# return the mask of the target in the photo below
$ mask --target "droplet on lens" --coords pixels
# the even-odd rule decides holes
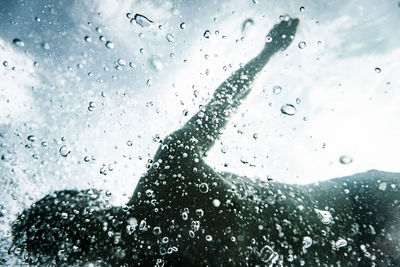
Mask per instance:
[[[16,38],[14,39],[13,39],[12,43],[16,46],[20,47],[24,47],[25,44],[24,43],[21,39]]]
[[[67,146],[66,145],[62,145],[64,146],[61,146],[59,150],[59,154],[64,157],[67,157],[71,152]]]
[[[341,164],[347,165],[352,163],[353,161],[353,160],[350,156],[344,155],[340,157],[339,160]]]
[[[96,106],[94,102],[89,102],[88,109],[88,111],[93,111],[95,107]]]
[[[273,250],[270,246],[266,245],[261,249],[261,250],[259,254],[260,256],[260,258],[263,262],[273,265],[273,263],[277,260],[278,256],[279,255],[275,252]]]
[[[158,71],[162,70],[164,66],[162,61],[160,57],[158,56],[153,55],[153,56],[149,58],[149,62],[151,66],[154,70]]]
[[[275,85],[272,89],[273,93],[277,95],[281,93],[282,91],[282,87],[278,85]]]
[[[49,50],[50,48],[50,46],[48,42],[43,42],[42,44],[41,42],[41,47],[46,50]]]
[[[281,109],[282,114],[288,115],[291,116],[295,115],[297,111],[295,107],[291,104],[286,104],[282,106]]]
[[[211,34],[212,33],[208,30],[206,30],[203,34],[204,37],[206,38],[210,38]]]
[[[344,239],[340,239],[335,242],[335,247],[338,248],[345,247],[347,245],[347,241]]]
[[[152,25],[153,23],[154,22],[150,20],[150,19],[143,15],[139,14],[135,14],[134,18],[131,21],[132,24],[134,20],[138,25],[140,25],[142,27],[148,27]]]
[[[205,183],[201,183],[199,187],[200,192],[203,193],[207,193],[209,190],[208,185]]]
[[[114,48],[114,43],[110,41],[107,41],[105,45],[107,48],[112,49]]]
[[[304,49],[306,47],[306,43],[303,41],[299,43],[298,46],[300,49]]]
[[[90,36],[86,36],[85,35],[84,40],[89,43],[90,42],[92,42],[92,40]]]
[[[175,39],[174,38],[172,34],[168,34],[166,35],[166,39],[167,39],[169,43],[173,43]]]

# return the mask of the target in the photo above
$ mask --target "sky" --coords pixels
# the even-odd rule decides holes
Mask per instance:
[[[261,0],[199,1],[3,1],[0,5],[0,142],[1,200],[1,231],[9,235],[8,222],[14,219],[16,213],[50,192],[69,188],[82,189],[93,187],[111,191],[115,205],[125,203],[158,146],[158,141],[184,124],[202,105],[206,104],[215,89],[242,63],[246,63],[262,49],[266,35],[282,14],[301,19],[293,44],[286,51],[275,55],[254,83],[251,93],[234,116],[205,161],[217,170],[263,179],[271,178],[279,182],[304,184],[376,169],[384,171],[399,172],[400,100],[400,56],[399,39],[400,9],[398,1],[267,1]],[[139,13],[153,22],[144,27],[131,19]],[[281,107],[291,103],[297,110],[293,116],[282,114]],[[275,85],[283,88],[279,94],[272,92]],[[345,165],[339,160],[344,157],[349,161]],[[210,37],[203,36],[207,30]]]

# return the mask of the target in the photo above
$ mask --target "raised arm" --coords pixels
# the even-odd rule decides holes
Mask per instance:
[[[180,136],[184,135],[185,138],[189,138],[196,143],[201,152],[206,152],[212,147],[215,141],[219,136],[221,131],[225,126],[230,116],[251,91],[252,83],[256,76],[268,62],[272,55],[281,50],[285,50],[293,40],[299,20],[287,17],[278,24],[276,24],[267,36],[265,47],[258,55],[245,65],[236,71],[225,81],[218,87],[209,103],[201,110],[192,117],[176,134]]]

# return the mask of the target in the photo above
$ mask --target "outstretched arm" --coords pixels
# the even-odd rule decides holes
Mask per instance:
[[[196,143],[201,152],[205,152],[210,149],[220,134],[220,132],[225,126],[230,116],[250,92],[253,81],[258,73],[262,70],[269,60],[275,53],[288,47],[294,37],[299,20],[288,18],[273,26],[275,27],[269,32],[264,49],[258,55],[245,65],[236,71],[225,81],[219,86],[215,92],[211,101],[201,110],[196,114],[176,133],[179,135],[185,135],[185,138],[189,138]]]

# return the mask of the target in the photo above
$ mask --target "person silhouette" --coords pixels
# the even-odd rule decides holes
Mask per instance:
[[[182,128],[170,134],[163,140],[152,161],[152,165],[140,179],[132,196],[127,204],[121,207],[112,206],[101,198],[103,192],[93,189],[81,191],[71,190],[58,191],[46,196],[21,213],[12,225],[13,243],[10,252],[32,265],[54,264],[60,266],[92,264],[98,266],[318,266],[348,265],[369,266],[374,265],[393,266],[400,263],[399,258],[400,174],[374,171],[307,185],[294,185],[248,178],[228,173],[217,172],[204,162],[204,157],[220,135],[231,115],[251,91],[253,81],[274,54],[286,49],[294,39],[299,20],[285,16],[267,35],[265,46],[257,56],[236,71],[218,87],[209,103],[198,111]]]

